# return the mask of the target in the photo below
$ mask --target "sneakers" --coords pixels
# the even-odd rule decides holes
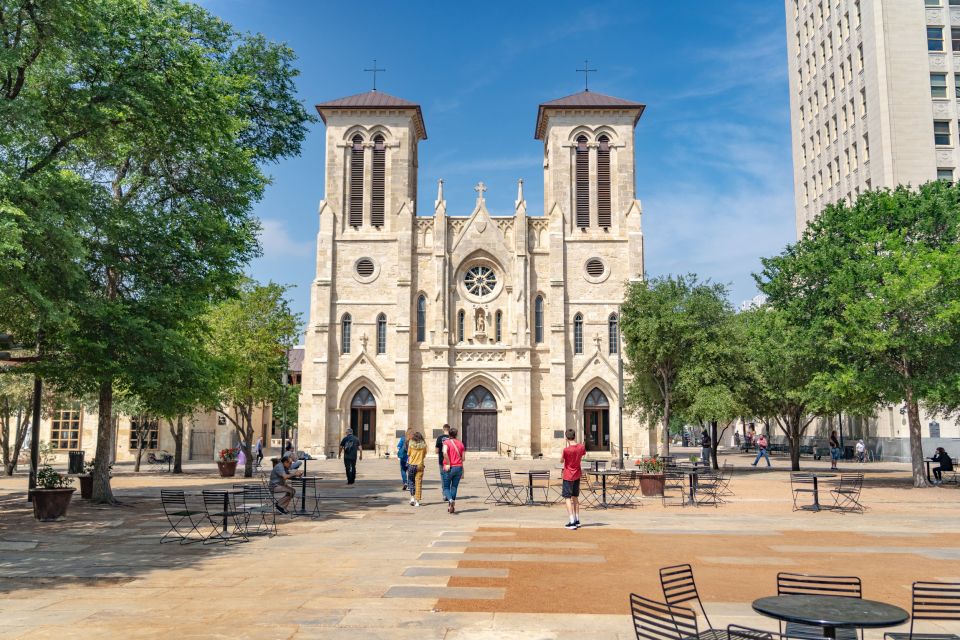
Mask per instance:
[[[575,522],[569,522],[564,525],[564,527],[568,530],[574,530],[578,527],[577,526]]]
[[[411,497],[409,503],[411,506],[415,506],[417,501],[416,500],[414,497]]]
[[[581,526],[581,524],[579,520],[577,518],[574,523],[576,529],[579,529]]]
[[[413,503],[413,506],[417,507],[421,506],[419,502],[417,500],[413,500],[412,505]]]
[[[407,484],[403,484],[402,486],[402,490],[404,491],[408,490],[408,486]]]
[[[288,513],[287,510],[279,505],[275,505],[277,511],[282,514],[286,514]]]

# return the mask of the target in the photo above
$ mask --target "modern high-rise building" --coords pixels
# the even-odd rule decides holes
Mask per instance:
[[[826,205],[843,199],[854,200],[861,190],[905,184],[917,185],[936,178],[955,179],[960,148],[958,100],[960,96],[960,0],[786,0],[788,55],[797,233]]]
[[[795,216],[798,238],[808,224],[826,205],[843,200],[852,201],[865,189],[921,184],[936,179],[957,180],[960,152],[960,0],[785,0],[795,194]],[[907,429],[903,406],[882,406],[868,419],[843,421],[848,435],[867,438],[869,446],[888,459],[907,459]],[[960,438],[960,426],[955,421],[923,415],[925,448],[939,445],[938,438]]]

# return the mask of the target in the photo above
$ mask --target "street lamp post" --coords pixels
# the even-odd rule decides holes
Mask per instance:
[[[618,368],[618,422],[620,453],[620,469],[624,468],[625,453],[623,443],[623,413],[624,391],[623,355],[622,324],[621,309],[618,305],[617,318],[617,346]]]

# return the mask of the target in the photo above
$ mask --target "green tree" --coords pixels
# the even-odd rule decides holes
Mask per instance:
[[[16,469],[19,456],[30,429],[33,409],[34,391],[33,376],[27,375],[13,371],[0,371],[0,450],[6,475],[11,476]]]
[[[205,312],[208,303],[232,295],[246,263],[257,254],[257,222],[250,214],[267,181],[259,166],[298,152],[309,116],[294,95],[293,51],[256,35],[241,34],[200,7],[176,0],[101,0],[94,3],[0,0],[3,15],[11,17],[1,59],[7,100],[0,101],[0,119],[16,124],[0,133],[0,204],[26,215],[3,217],[19,225],[19,258],[32,270],[0,275],[0,304],[18,301],[21,318],[10,320],[40,330],[47,345],[44,371],[76,395],[96,391],[99,417],[93,497],[96,502],[113,502],[107,466],[115,444],[110,426],[115,385],[137,394],[139,381],[150,364],[164,359],[185,324]]]
[[[246,456],[245,477],[252,477],[253,412],[258,406],[277,403],[282,395],[282,377],[285,373],[287,351],[293,346],[300,331],[300,316],[292,312],[285,296],[286,288],[274,283],[260,285],[250,282],[243,286],[239,297],[220,303],[211,310],[208,317],[210,332],[208,347],[209,354],[221,363],[223,374],[217,396],[216,410],[233,425],[243,446]]]
[[[960,187],[937,181],[914,190],[904,187],[863,193],[851,207],[842,202],[828,207],[809,226],[801,239],[777,257],[766,259],[757,283],[775,308],[784,312],[790,327],[811,327],[822,339],[818,346],[828,354],[832,366],[816,380],[830,396],[869,398],[875,403],[906,403],[908,417],[914,487],[927,486],[923,463],[919,407],[925,403],[954,411],[960,404],[957,363],[960,355]]]
[[[621,312],[626,355],[625,366],[630,379],[625,392],[626,407],[662,422],[661,455],[668,455],[671,418],[674,413],[684,415],[693,398],[692,393],[683,393],[682,376],[694,377],[690,369],[699,363],[702,367],[711,344],[719,339],[719,329],[729,311],[725,286],[699,281],[695,275],[667,276],[630,284]]]

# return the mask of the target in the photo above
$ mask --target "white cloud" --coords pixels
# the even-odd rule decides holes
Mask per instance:
[[[260,240],[263,250],[263,260],[273,260],[282,261],[288,258],[305,258],[313,255],[314,243],[312,239],[308,241],[296,239],[291,235],[287,227],[287,223],[283,220],[266,218],[261,220],[261,228]]]

